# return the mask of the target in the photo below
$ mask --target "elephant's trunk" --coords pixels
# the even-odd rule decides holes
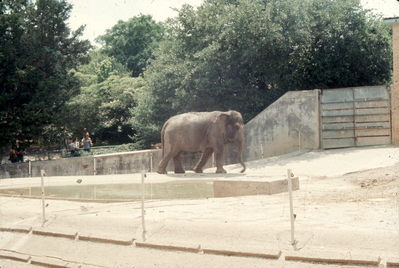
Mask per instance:
[[[240,173],[244,173],[246,169],[246,165],[245,164],[242,160],[242,156],[240,153],[240,163],[243,167],[243,168],[240,172]]]
[[[241,173],[245,172],[246,168],[246,166],[242,159],[243,150],[244,146],[244,138],[242,137],[243,138],[238,141],[238,148],[239,160],[240,164],[244,167],[243,168],[240,172]]]

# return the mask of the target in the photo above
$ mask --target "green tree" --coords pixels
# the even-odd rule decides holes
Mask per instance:
[[[93,84],[102,82],[112,75],[124,76],[128,76],[129,72],[124,65],[115,60],[115,58],[105,55],[102,51],[98,50],[92,50],[89,54],[90,61],[86,64],[82,65],[77,68],[77,75],[80,81],[82,86],[88,86]]]
[[[180,10],[177,18],[168,21],[166,37],[154,54],[154,58],[144,74],[148,87],[147,91],[141,95],[132,120],[133,127],[145,129],[142,138],[152,139],[164,121],[173,114],[189,111],[219,110],[234,109],[243,113],[245,119],[249,120],[287,91],[317,88],[328,88],[380,84],[386,83],[390,80],[391,55],[389,27],[383,24],[381,20],[361,8],[359,2],[355,0],[342,1],[338,0],[311,0],[307,1],[293,0],[206,0],[204,4],[196,9],[186,5]]]
[[[114,58],[119,62],[125,65],[130,70],[133,77],[136,77],[140,75],[147,65],[148,61],[152,56],[153,50],[157,47],[159,42],[163,37],[164,29],[162,24],[155,22],[150,15],[141,15],[132,18],[125,22],[121,20],[104,34],[97,39],[103,46],[104,53]]]
[[[101,82],[82,87],[80,94],[72,99],[68,104],[64,115],[66,127],[73,137],[80,137],[85,128],[92,133],[98,142],[112,143],[115,144],[131,142],[135,132],[129,123],[130,115],[130,111],[136,104],[136,94],[144,84],[143,78],[133,78],[129,76],[111,75],[108,78]]]
[[[73,98],[67,103],[67,107],[63,116],[65,123],[65,127],[68,131],[70,137],[81,137],[84,128],[90,131],[98,142],[115,144],[131,142],[135,133],[128,122],[130,115],[130,111],[136,104],[136,94],[144,84],[143,78],[132,78],[129,71],[112,57],[107,56],[99,50],[90,51],[90,62],[77,68],[76,75],[79,79],[82,86],[80,94]]]
[[[297,88],[329,88],[374,85],[384,84],[390,81],[392,64],[391,38],[390,27],[382,22],[381,18],[375,16],[362,8],[359,2],[354,0],[343,1],[333,0],[326,1],[314,0],[307,4],[308,27],[310,34],[309,42],[302,44],[302,51],[291,69],[294,75],[287,81]]]
[[[80,40],[83,27],[74,32],[70,30],[66,22],[69,17],[71,6],[66,0],[38,0],[34,1],[22,0],[2,0],[0,4],[0,128],[0,144],[5,144],[15,139],[29,139],[41,137],[44,129],[49,129],[50,124],[58,129],[59,115],[67,100],[79,92],[79,84],[71,69],[82,63],[86,60],[86,54],[90,47],[90,42]]]

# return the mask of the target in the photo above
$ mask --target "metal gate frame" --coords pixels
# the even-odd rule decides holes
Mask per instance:
[[[373,145],[392,144],[391,121],[390,93],[388,88],[384,86],[372,86],[370,87],[359,87],[323,90],[321,92],[319,101],[320,105],[320,144],[322,149],[351,147]]]

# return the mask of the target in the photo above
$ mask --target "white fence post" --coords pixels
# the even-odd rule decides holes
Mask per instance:
[[[293,211],[293,207],[292,188],[292,177],[294,177],[294,175],[290,169],[288,169],[287,172],[288,191],[289,195],[290,213],[291,227],[291,244],[295,249],[296,243],[294,235],[294,226],[295,216]]]
[[[301,130],[299,130],[298,133],[298,148],[299,146],[298,151],[302,150],[301,149]]]
[[[43,228],[46,221],[45,214],[45,197],[44,180],[44,176],[46,175],[45,170],[41,169],[41,191],[42,207],[42,226]]]
[[[93,169],[94,173],[93,171],[94,175],[97,175],[97,170],[96,159],[97,158],[93,157]]]
[[[152,172],[153,170],[153,153],[150,153],[150,170],[148,171]]]
[[[215,163],[215,155],[216,154],[212,153],[212,158],[211,162],[212,160],[211,166],[212,168],[216,166]]]
[[[32,177],[32,167],[31,160],[28,160],[28,176],[31,177]]]
[[[142,200],[141,205],[142,223],[142,238],[144,242],[146,240],[146,236],[145,219],[145,210],[144,206],[145,194],[145,183],[144,179],[146,178],[146,174],[145,173],[141,173],[141,177],[142,191]]]
[[[260,146],[261,144],[261,158],[264,159],[264,153],[263,149],[263,145],[261,142]]]

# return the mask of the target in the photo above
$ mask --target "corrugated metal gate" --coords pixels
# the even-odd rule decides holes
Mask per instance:
[[[390,95],[388,89],[384,86],[374,86],[372,87],[363,87],[323,90],[320,97],[321,137],[321,147],[325,149],[330,148],[337,148],[358,146],[373,145],[391,144],[391,124],[390,101]]]

